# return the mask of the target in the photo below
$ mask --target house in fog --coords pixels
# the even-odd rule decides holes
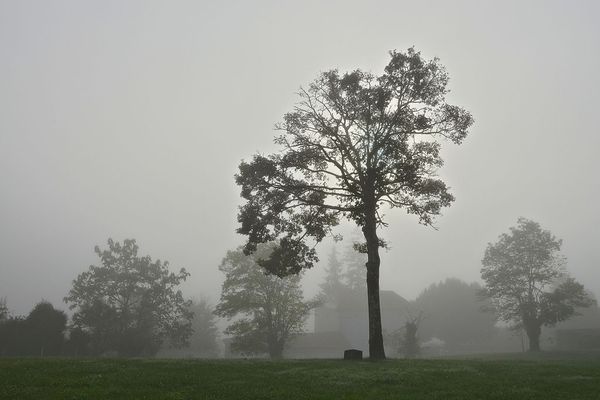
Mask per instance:
[[[330,300],[314,311],[314,332],[301,335],[291,342],[285,353],[287,357],[302,358],[342,358],[344,350],[352,348],[362,350],[365,356],[368,356],[368,314],[366,289],[358,290],[342,287]],[[410,306],[408,301],[393,291],[381,290],[380,295],[383,331],[386,336],[400,329],[409,315]],[[390,342],[386,347],[386,351],[391,354],[397,351],[398,345]]]

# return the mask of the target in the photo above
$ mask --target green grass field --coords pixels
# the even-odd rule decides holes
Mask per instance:
[[[7,399],[227,399],[545,399],[600,399],[600,359],[560,360],[494,360],[486,359],[458,360],[395,360],[376,363],[317,360],[268,361],[258,360],[149,360],[67,359],[0,359],[0,399]]]

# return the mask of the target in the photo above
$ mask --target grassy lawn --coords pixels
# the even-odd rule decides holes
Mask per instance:
[[[124,360],[90,359],[86,360],[50,359],[0,359],[0,399],[283,399],[545,399],[600,399],[600,359],[560,360],[543,359],[529,360],[497,360],[483,359],[461,360],[396,360],[377,363],[324,360],[261,361],[255,360],[166,360],[142,359]]]

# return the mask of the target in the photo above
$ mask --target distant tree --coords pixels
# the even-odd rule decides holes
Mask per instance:
[[[448,139],[460,145],[473,121],[471,115],[461,108],[445,103],[448,75],[437,59],[425,60],[412,48],[405,52],[390,52],[391,58],[382,75],[377,76],[358,70],[342,75],[336,70],[325,72],[307,88],[299,91],[300,101],[278,127],[283,132],[275,141],[281,148],[281,152],[265,156],[256,154],[251,162],[241,162],[236,180],[245,201],[238,216],[241,225],[237,232],[249,236],[244,250],[247,255],[254,252],[258,244],[273,241],[278,243],[269,258],[261,261],[263,267],[280,276],[294,274],[305,268],[311,268],[317,260],[316,250],[310,241],[320,242],[342,218],[348,218],[361,228],[366,242],[361,248],[367,254],[366,273],[369,320],[369,354],[371,359],[384,359],[379,290],[380,247],[386,245],[378,235],[378,228],[386,224],[382,211],[382,207],[401,208],[418,216],[421,223],[431,225],[443,207],[449,206],[454,199],[443,181],[436,176],[436,169],[442,166],[438,138]]]
[[[67,318],[66,314],[62,311],[55,309],[51,303],[43,301],[35,306],[24,321],[26,329],[26,336],[28,340],[29,353],[33,355],[43,356],[48,355],[56,356],[61,354],[64,340],[64,336],[66,328]]]
[[[592,293],[588,293],[593,302],[593,304],[588,307],[577,307],[574,317],[556,324],[555,329],[600,329],[600,309],[598,305],[596,297]]]
[[[482,293],[491,300],[499,319],[511,323],[515,327],[524,329],[529,339],[529,351],[540,351],[539,340],[542,326],[551,326],[576,314],[576,307],[586,307],[593,304],[593,299],[585,292],[584,287],[572,278],[568,277],[564,271],[565,260],[560,254],[562,241],[554,237],[550,231],[542,229],[538,223],[520,217],[517,226],[510,228],[510,233],[500,235],[498,242],[488,244],[483,260],[482,277],[486,285]]]
[[[214,357],[218,355],[217,336],[218,329],[216,325],[216,320],[213,307],[204,299],[193,302],[190,308],[194,315],[192,322],[192,328],[193,332],[189,340],[189,349],[194,355],[202,357]]]
[[[0,323],[0,355],[17,356],[56,356],[62,353],[67,318],[65,312],[55,309],[49,302],[43,301],[35,305],[27,317],[9,317]]]
[[[248,256],[244,255],[242,249],[228,252],[219,268],[225,275],[220,301],[216,308],[216,314],[234,321],[225,329],[226,334],[232,336],[231,349],[244,354],[267,354],[274,359],[281,358],[286,345],[296,335],[303,332],[304,323],[311,309],[317,305],[315,301],[304,301],[300,283],[301,276],[297,275],[281,278],[266,273],[258,263],[259,259],[267,258],[274,248],[273,244],[261,244],[253,255]]]
[[[216,316],[214,313],[214,309],[204,297],[198,300],[192,300],[189,309],[193,314],[193,318],[191,322],[192,333],[186,345],[175,348],[169,341],[165,341],[159,352],[157,353],[157,357],[166,358],[187,358],[191,357],[200,358],[214,358],[218,356],[220,350],[217,343],[218,335],[218,329],[216,323]]]
[[[68,331],[68,337],[65,343],[64,348],[64,355],[75,357],[87,356],[91,355],[91,350],[90,346],[91,342],[91,336],[89,332],[85,330],[80,327],[71,327]]]
[[[169,271],[167,262],[154,261],[148,256],[138,257],[138,244],[132,239],[125,240],[122,244],[108,239],[108,250],[101,250],[97,245],[95,251],[100,259],[100,266],[90,266],[88,271],[80,274],[73,282],[73,286],[65,300],[75,312],[73,316],[74,326],[79,327],[90,333],[92,352],[97,353],[112,351],[125,356],[153,355],[166,339],[175,346],[184,346],[192,332],[191,327],[192,312],[189,310],[190,302],[185,300],[178,286],[190,275],[182,268],[177,274]]]
[[[489,306],[489,302],[483,302],[480,296],[482,288],[479,284],[475,283],[470,284],[455,278],[449,278],[442,282],[431,285],[420,293],[413,303],[415,309],[423,311],[423,319],[420,326],[420,333],[424,339],[433,338],[442,339],[450,350],[460,350],[467,346],[471,346],[489,341],[496,330],[494,316],[484,311],[485,306]]]
[[[16,356],[31,355],[28,337],[28,332],[23,317],[14,316],[10,316],[0,323],[0,355],[5,356]]]
[[[367,270],[366,268],[367,256],[365,253],[357,252],[355,249],[356,246],[348,246],[344,254],[343,261],[345,269],[343,276],[344,283],[349,288],[353,290],[364,290],[366,286],[365,282]]]
[[[420,353],[420,346],[419,339],[417,334],[422,317],[422,312],[418,316],[414,317],[409,317],[405,322],[403,331],[401,337],[400,347],[399,352],[406,358],[413,358],[417,357]]]
[[[9,318],[9,313],[8,308],[6,302],[6,298],[0,298],[0,322],[4,321]]]
[[[22,337],[21,327],[22,325],[22,318],[11,317],[6,302],[6,298],[0,298],[0,356],[22,355],[23,350],[17,348],[18,344],[16,339]]]
[[[357,291],[366,289],[365,278],[366,280],[366,269],[365,264],[367,260],[366,254],[357,252],[355,246],[351,245],[344,247],[343,253],[341,259],[338,257],[337,248],[333,247],[329,257],[326,269],[326,276],[324,282],[320,285],[322,298],[327,301],[337,305],[339,301],[338,298],[341,292],[345,292],[349,289],[353,291]]]
[[[326,268],[326,274],[324,282],[320,284],[320,297],[324,300],[332,303],[337,304],[340,292],[344,286],[342,279],[343,271],[342,264],[337,255],[337,250],[335,246],[331,250],[328,261],[328,264]]]

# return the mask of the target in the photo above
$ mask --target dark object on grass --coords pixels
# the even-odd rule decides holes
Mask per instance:
[[[354,349],[344,350],[344,360],[362,360],[363,356],[363,352],[360,350]]]

